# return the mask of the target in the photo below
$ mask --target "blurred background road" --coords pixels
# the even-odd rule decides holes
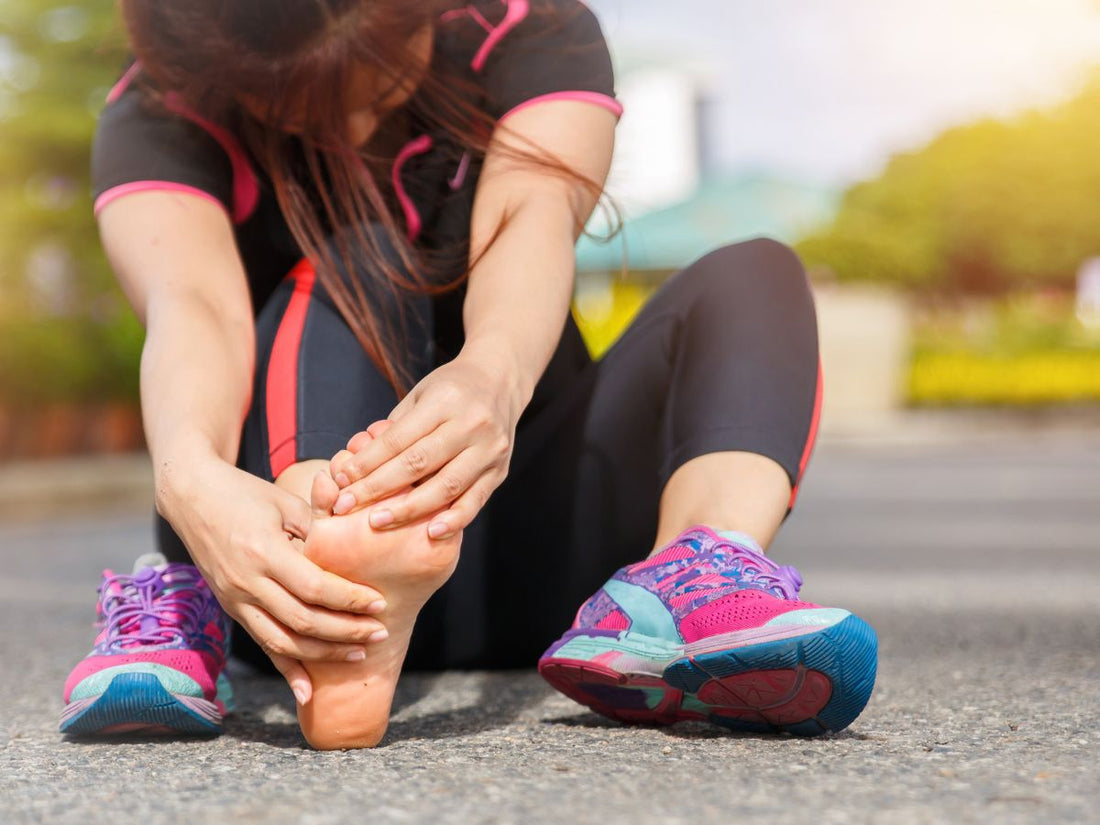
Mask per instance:
[[[801,502],[771,555],[802,568],[809,600],[849,607],[868,618],[881,636],[880,676],[869,707],[848,731],[818,740],[730,735],[695,723],[667,729],[626,728],[610,723],[553,693],[533,671],[406,676],[399,691],[399,709],[383,746],[374,752],[318,753],[306,749],[297,731],[288,688],[237,669],[240,710],[217,741],[132,741],[119,744],[66,743],[55,733],[62,681],[89,644],[95,584],[102,566],[127,567],[152,541],[145,509],[123,509],[110,516],[11,521],[0,530],[0,807],[5,822],[77,823],[210,821],[340,823],[348,821],[434,823],[689,823],[746,821],[844,823],[1080,823],[1092,821],[1100,780],[1095,764],[1100,742],[1100,488],[1096,483],[1100,433],[1084,430],[1050,434],[1023,431],[986,440],[825,444],[816,458]]]

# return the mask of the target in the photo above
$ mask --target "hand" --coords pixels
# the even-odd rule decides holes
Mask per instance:
[[[516,425],[524,404],[521,390],[509,382],[510,370],[496,368],[486,359],[463,354],[427,375],[389,415],[393,425],[373,438],[361,433],[350,439],[347,450],[335,455],[329,470],[342,491],[332,511],[339,516],[417,484],[414,489],[372,510],[368,519],[374,528],[396,527],[437,512],[427,527],[429,538],[446,539],[468,526],[507,474]]]
[[[216,457],[189,464],[181,480],[158,480],[158,507],[183,539],[194,561],[224,610],[241,624],[271,658],[303,704],[309,700],[312,685],[300,660],[355,661],[365,658],[364,644],[385,627],[376,619],[367,617],[384,609],[383,596],[369,587],[348,581],[318,567],[300,553],[300,540],[306,536],[311,517],[309,503]]]

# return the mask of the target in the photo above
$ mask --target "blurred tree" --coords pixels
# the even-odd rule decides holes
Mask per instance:
[[[142,335],[103,258],[94,224],[89,189],[89,149],[97,115],[125,57],[124,38],[111,0],[82,0],[78,3],[53,0],[0,0],[0,227],[0,402],[26,404],[53,398],[135,397],[136,393],[136,361]]]
[[[948,131],[918,152],[896,156],[879,178],[850,188],[831,227],[804,240],[798,247],[810,265],[828,266],[840,279],[889,282],[927,291],[995,294],[1018,288],[1071,285],[1082,259],[1100,253],[1100,82],[1099,76],[1077,98],[1050,110],[1030,113],[1010,122],[986,121]]]

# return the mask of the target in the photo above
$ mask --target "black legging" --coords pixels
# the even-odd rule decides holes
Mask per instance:
[[[465,534],[458,571],[427,604],[416,627],[407,667],[420,669],[526,667],[568,626],[579,605],[619,567],[647,556],[656,534],[659,497],[672,472],[692,458],[717,451],[746,451],[770,457],[785,469],[796,489],[812,447],[820,401],[816,318],[806,276],[795,254],[777,242],[761,239],[717,249],[671,278],[655,293],[623,335],[597,363],[589,360],[572,320],[519,425],[509,475]],[[245,424],[239,466],[270,480],[286,465],[294,461],[332,457],[354,433],[387,416],[398,399],[367,357],[321,287],[298,269],[282,283],[257,318],[258,354],[253,406]],[[409,299],[409,367],[419,377],[448,356],[445,330],[453,330],[459,300],[432,301],[422,297]],[[296,383],[295,408],[273,417],[266,403],[271,382]],[[162,550],[172,560],[187,561],[186,550],[164,520],[157,517]],[[235,650],[252,661],[265,660],[242,630],[235,634]],[[357,275],[369,286],[373,276],[365,270]],[[286,393],[280,388],[271,397],[281,404]]]

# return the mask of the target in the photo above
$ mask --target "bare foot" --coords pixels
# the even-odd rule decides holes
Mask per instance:
[[[452,574],[458,561],[461,533],[447,540],[430,540],[426,529],[431,517],[397,528],[374,530],[368,522],[369,507],[339,517],[330,514],[340,489],[326,471],[315,476],[312,491],[313,518],[305,544],[305,555],[320,566],[352,581],[369,584],[384,595],[388,607],[380,617],[390,635],[386,640],[367,644],[365,661],[348,663],[305,663],[314,688],[311,701],[298,707],[298,721],[309,744],[318,749],[374,747],[382,738],[387,728],[393,695],[417,616],[424,603]],[[389,422],[372,425],[370,432],[376,437]]]

